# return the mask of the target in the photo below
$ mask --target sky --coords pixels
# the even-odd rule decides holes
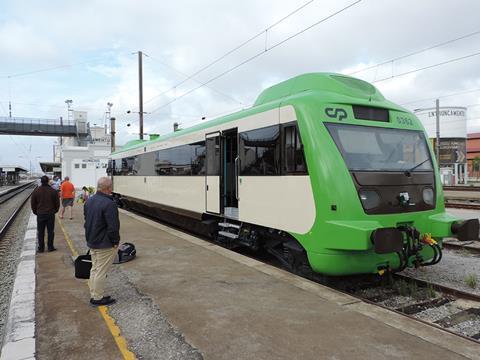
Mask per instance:
[[[180,0],[173,2],[137,0],[31,1],[0,0],[0,116],[8,116],[8,103],[12,103],[12,116],[55,119],[67,116],[66,99],[71,99],[73,110],[87,111],[90,124],[104,125],[107,102],[113,103],[112,113],[117,119],[117,143],[121,144],[138,137],[138,51],[143,51],[145,133],[169,133],[175,121],[184,129],[201,121],[249,107],[264,88],[306,72],[334,72],[349,74],[373,83],[389,99],[411,110],[435,106],[435,98],[439,97],[441,106],[467,106],[468,132],[480,132],[480,2],[473,0],[389,0],[349,0],[231,1],[209,0],[202,1]],[[55,138],[0,135],[0,163],[17,164],[38,169],[38,161],[51,161]],[[251,38],[255,38],[235,51],[230,52]]]

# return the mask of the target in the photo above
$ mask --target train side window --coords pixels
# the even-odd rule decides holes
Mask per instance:
[[[284,127],[283,155],[283,169],[284,173],[289,174],[305,174],[307,173],[303,147],[300,137],[299,131],[297,125],[293,125]]]
[[[191,167],[192,175],[205,175],[205,141],[201,141],[190,145],[191,157]]]
[[[244,132],[240,133],[240,149],[241,175],[265,175],[269,176],[280,175],[280,127],[277,125],[267,127]]]
[[[207,170],[207,175],[212,176],[220,175],[220,140],[218,136],[214,137],[206,138],[206,155],[208,156],[207,167],[206,172]]]

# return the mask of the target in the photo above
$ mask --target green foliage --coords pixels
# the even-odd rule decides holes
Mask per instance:
[[[478,279],[476,274],[469,274],[465,279],[466,284],[471,288],[474,289],[476,288],[478,283]]]

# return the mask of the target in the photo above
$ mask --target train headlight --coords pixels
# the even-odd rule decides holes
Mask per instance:
[[[378,193],[376,191],[372,190],[360,190],[359,195],[360,199],[365,210],[369,210],[374,208],[380,205],[380,197]]]
[[[426,204],[431,205],[435,204],[434,203],[434,192],[432,188],[425,188],[422,193],[423,200]]]

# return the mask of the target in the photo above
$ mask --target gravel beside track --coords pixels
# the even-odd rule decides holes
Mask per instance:
[[[2,345],[4,337],[4,329],[7,320],[12,288],[14,283],[17,265],[19,260],[28,221],[31,212],[27,202],[16,218],[3,239],[0,239],[0,325],[0,349]],[[2,207],[1,210],[2,217],[8,212]]]
[[[433,266],[416,269],[407,269],[401,273],[412,277],[446,286],[460,290],[480,295],[480,256],[477,254],[473,254],[465,250],[453,250],[443,249],[443,259],[437,264]],[[477,276],[477,284],[476,288],[472,288],[467,285],[466,278],[470,275]]]

